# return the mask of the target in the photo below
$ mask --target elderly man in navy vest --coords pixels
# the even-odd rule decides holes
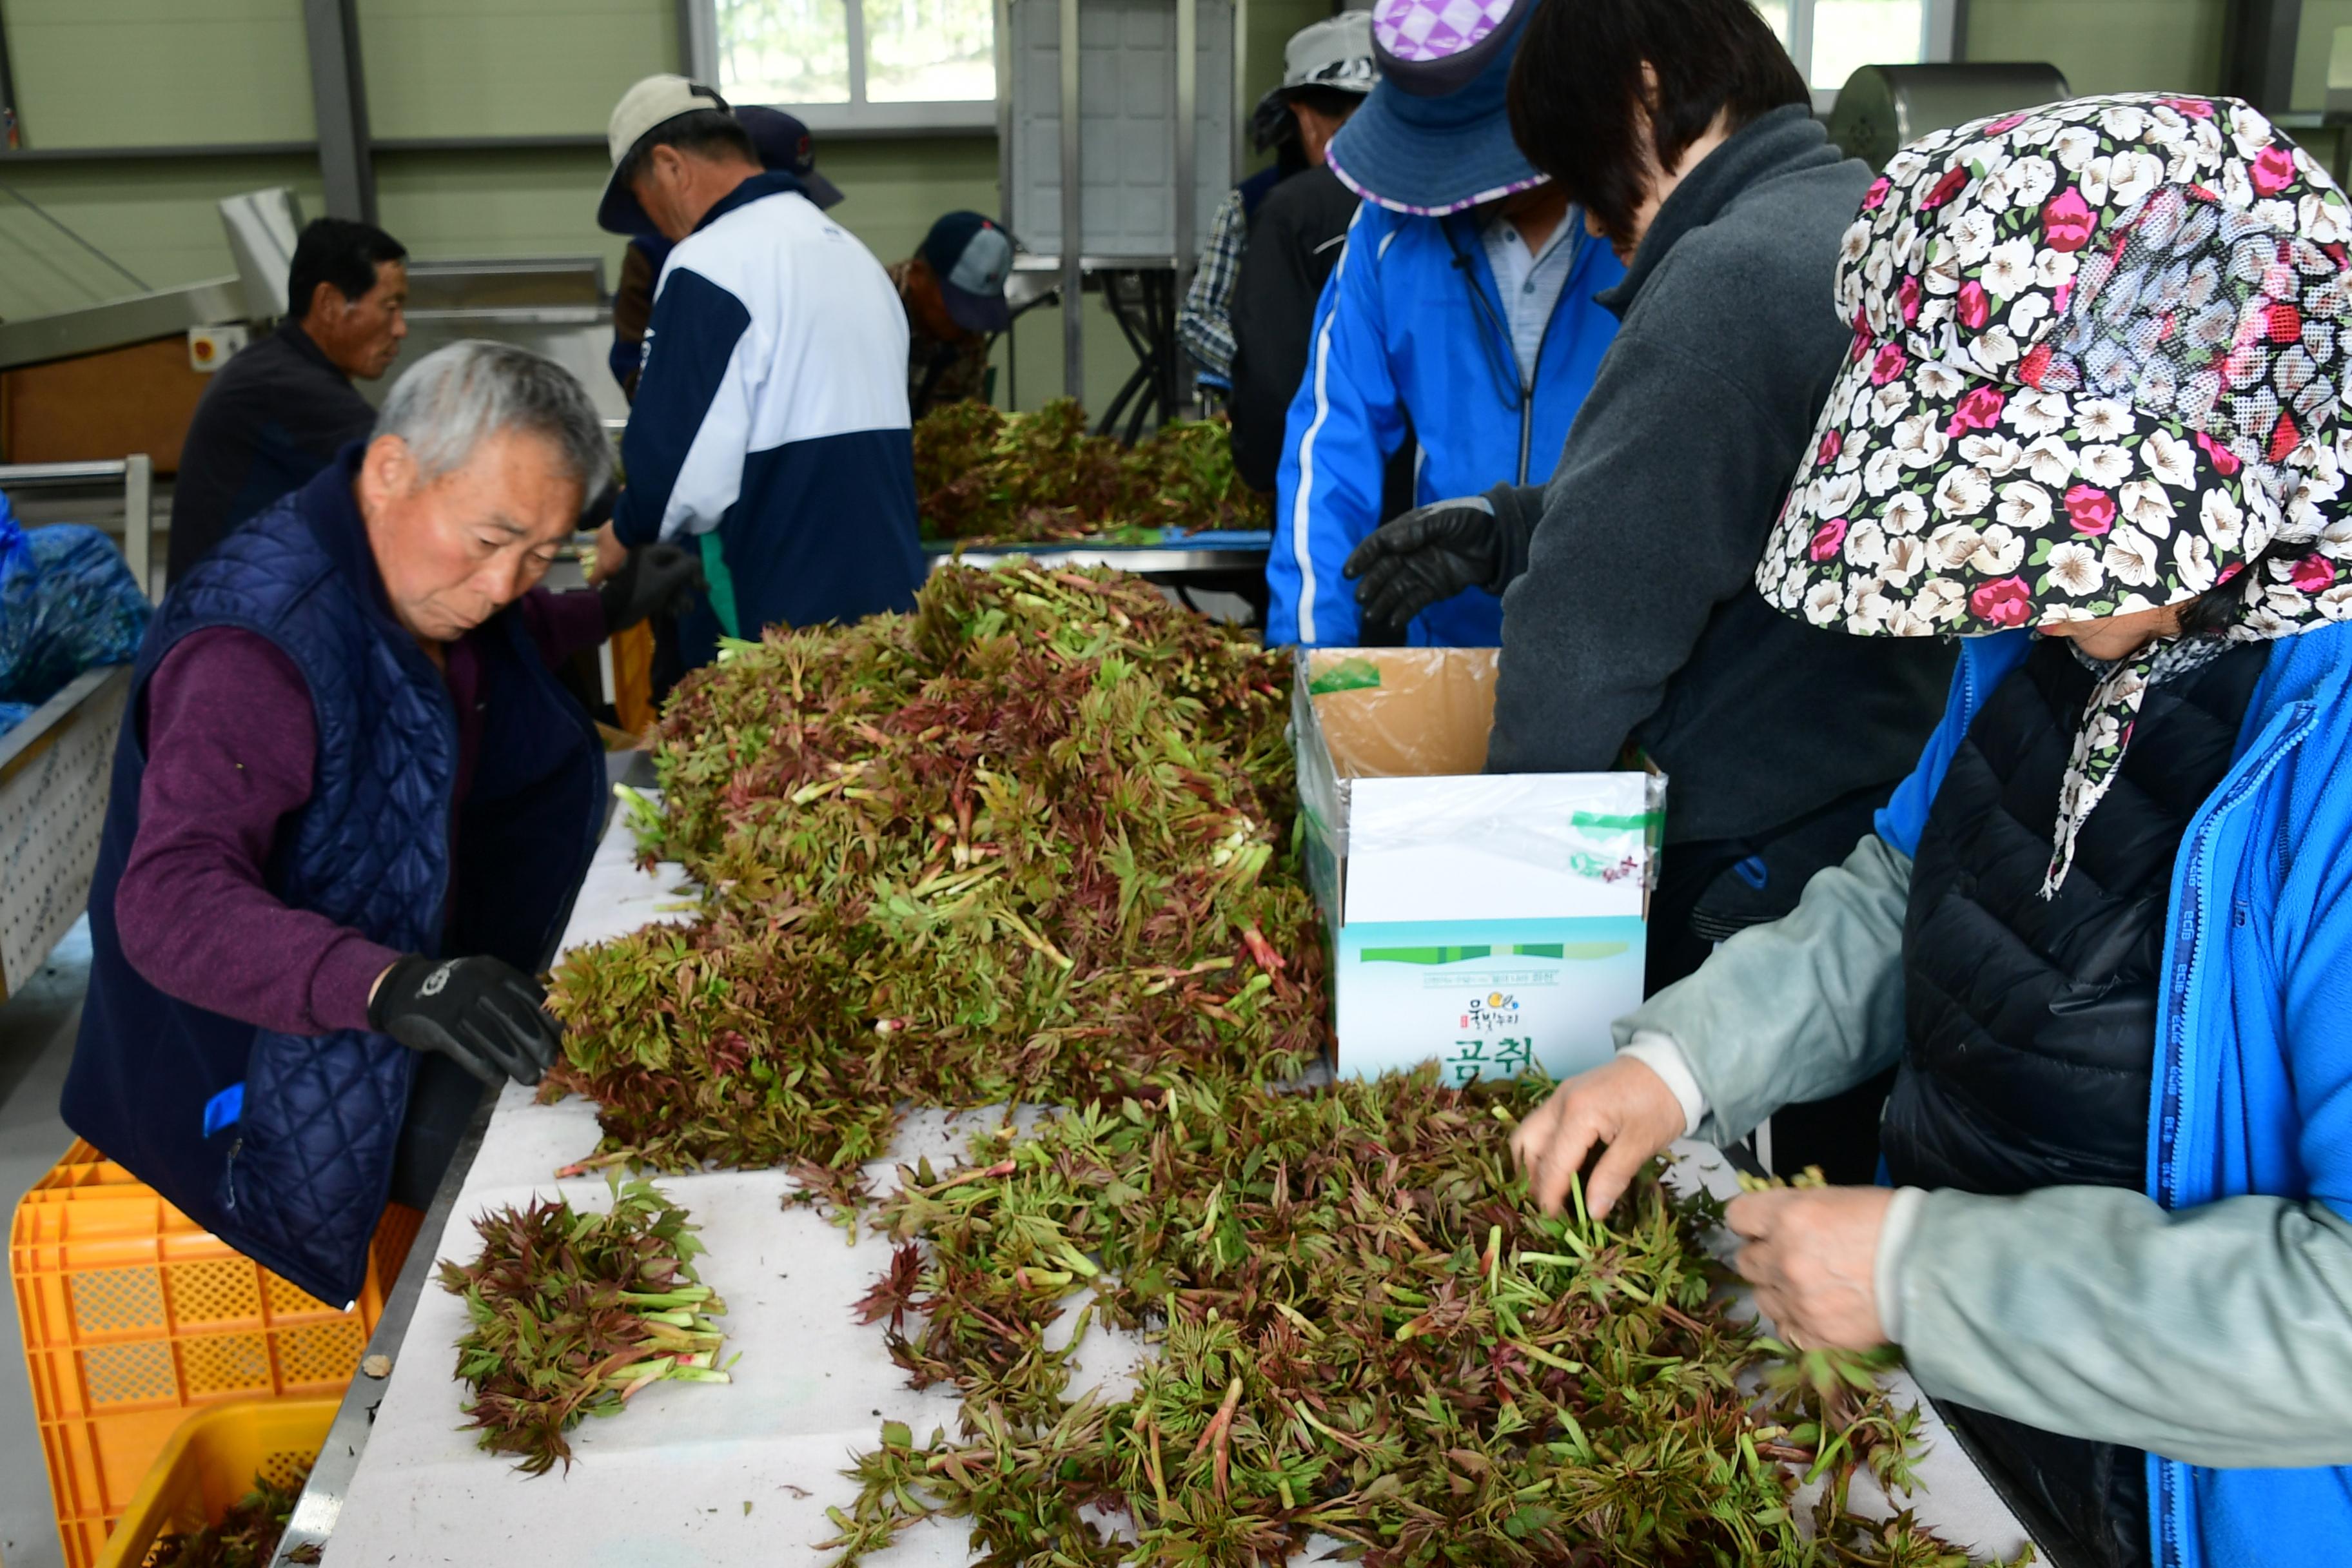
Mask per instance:
[[[486,1082],[536,1082],[559,1045],[530,974],[547,962],[591,856],[605,796],[602,747],[592,721],[551,674],[551,666],[686,591],[696,572],[684,551],[639,554],[592,592],[553,595],[535,586],[613,470],[596,408],[568,371],[513,346],[467,341],[425,357],[391,392],[374,436],[231,536],[175,586],[154,619],[136,665],[90,902],[93,972],[62,1110],[70,1125],[211,1231],[325,1301],[351,1300],[362,1282],[369,1240],[388,1196],[420,1205],[433,1189]]]

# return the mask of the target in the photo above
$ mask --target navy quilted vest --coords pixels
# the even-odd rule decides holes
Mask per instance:
[[[1880,1130],[1887,1166],[1897,1184],[2004,1195],[2069,1184],[2142,1188],[2162,952],[2174,861],[2189,822],[2228,772],[2251,696],[2269,658],[2269,643],[2245,644],[2148,692],[2116,780],[2083,827],[2073,872],[2054,900],[2038,895],[2051,849],[2064,766],[2095,680],[2063,641],[2042,643],[1993,692],[1969,729],[1937,792],[1915,859],[1904,943],[1907,1049]],[[2003,1495],[2057,1561],[2087,1568],[2123,1568],[2147,1561],[2148,1513],[2141,1452],[2053,1434],[1946,1401],[1941,1409],[2005,1484]]]
[[[388,1186],[415,1058],[389,1037],[360,1030],[307,1038],[267,1030],[177,1001],[147,983],[125,960],[112,919],[113,896],[137,832],[144,757],[136,721],[145,683],[178,640],[202,628],[234,626],[268,637],[300,669],[312,698],[318,738],[312,799],[282,826],[267,875],[276,896],[403,952],[494,954],[530,972],[547,963],[593,849],[603,810],[604,768],[593,725],[546,670],[517,612],[494,617],[484,643],[482,750],[469,794],[455,820],[463,864],[450,865],[457,729],[444,679],[386,609],[351,488],[361,447],[353,446],[313,481],[233,534],[171,592],[144,640],[113,767],[111,794],[90,900],[93,972],[62,1109],[68,1124],[215,1234],[323,1300],[341,1304],[356,1297]],[[222,1089],[245,1084],[242,1121],[206,1137],[204,1109]]]

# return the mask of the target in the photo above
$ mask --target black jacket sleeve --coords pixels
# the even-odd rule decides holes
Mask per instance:
[[[1234,287],[1230,315],[1236,347],[1232,374],[1232,446],[1236,469],[1246,483],[1265,493],[1276,489],[1287,412],[1306,370],[1316,308],[1325,284],[1336,266],[1358,200],[1325,168],[1293,175],[1267,195],[1253,220]]]
[[[1790,477],[1788,416],[1760,407],[1748,390],[1684,348],[1627,332],[1612,343],[1549,486],[1523,572],[1504,594],[1505,624],[1487,766],[1491,772],[1591,772],[1613,767],[1632,733],[1660,707],[1669,680],[1688,663],[1717,607],[1749,588],[1762,543]],[[1515,489],[1497,505],[1520,501],[1527,493]]]

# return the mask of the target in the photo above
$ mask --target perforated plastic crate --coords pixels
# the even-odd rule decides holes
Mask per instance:
[[[286,1489],[317,1457],[336,1412],[338,1400],[325,1398],[306,1400],[233,1401],[214,1405],[184,1418],[142,1480],[97,1560],[97,1568],[138,1568],[148,1562],[164,1535],[189,1533],[216,1522],[261,1479]]]
[[[392,1205],[379,1226],[361,1300],[347,1310],[320,1301],[213,1237],[85,1142],[79,1142],[19,1204],[11,1227],[10,1268],[58,1525],[68,1568],[88,1568],[149,1468],[191,1408],[235,1398],[337,1397],[347,1384],[422,1221],[417,1211]]]

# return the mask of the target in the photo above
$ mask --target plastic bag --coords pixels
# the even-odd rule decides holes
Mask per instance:
[[[145,632],[151,607],[124,559],[103,532],[79,524],[24,530],[4,495],[0,495],[0,731],[5,731],[88,669],[134,659]]]

